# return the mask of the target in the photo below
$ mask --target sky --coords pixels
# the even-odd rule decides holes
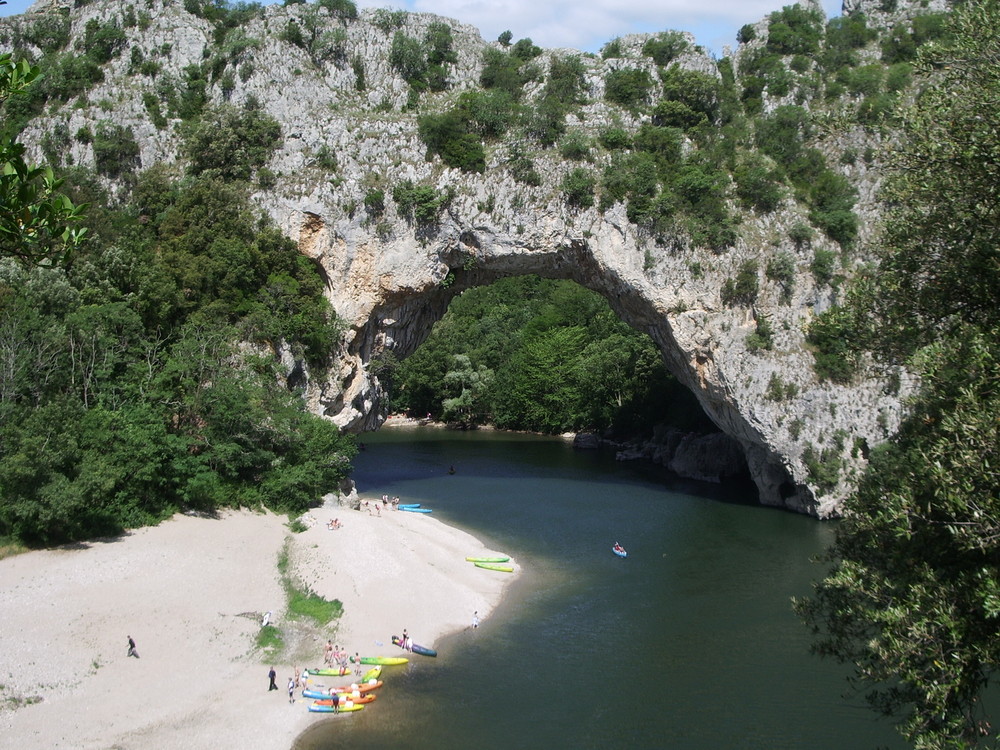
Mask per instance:
[[[797,0],[406,0],[394,2],[386,0],[355,0],[358,7],[382,7],[438,14],[477,27],[486,41],[493,41],[505,30],[510,30],[515,40],[527,37],[543,48],[566,48],[597,53],[606,42],[624,34],[673,30],[693,32],[697,42],[716,55],[721,56],[725,45],[736,47],[735,35],[745,23],[755,23],[771,12],[792,4]],[[8,0],[7,4],[0,6],[0,16],[22,13],[31,5],[32,0]],[[828,18],[841,15],[842,0],[820,0]],[[283,0],[263,0],[263,4],[272,4]]]

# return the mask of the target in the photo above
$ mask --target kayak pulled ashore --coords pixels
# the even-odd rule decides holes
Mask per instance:
[[[414,653],[431,657],[437,657],[437,651],[431,648],[425,647],[418,644],[411,644],[410,651]],[[405,648],[402,638],[394,635],[391,638],[392,643],[402,648]]]
[[[382,686],[383,681],[376,681],[372,683],[352,685],[332,688],[325,690],[319,690],[307,689],[303,690],[302,695],[305,698],[317,700],[323,700],[330,699],[333,694],[350,697],[355,693],[363,695]]]
[[[375,701],[377,696],[373,693],[357,696],[353,696],[345,694],[338,694],[338,705],[343,702],[349,702],[356,705],[369,703]],[[315,700],[314,705],[324,706],[326,705],[333,706],[333,698],[328,696],[328,697]]]
[[[312,668],[306,670],[307,675],[324,676],[347,676],[352,674],[352,670],[347,667],[329,667],[327,668]]]
[[[310,703],[308,709],[310,712],[331,713],[342,713],[362,710],[366,706],[349,701],[340,705],[336,709],[331,705],[324,705],[314,702]]]
[[[371,656],[363,656],[358,659],[351,657],[351,661],[356,663],[372,665],[396,666],[406,664],[409,660],[405,657]]]
[[[417,513],[431,513],[433,510],[425,508],[419,507],[409,507],[399,506],[399,511],[405,511]]]
[[[478,563],[505,563],[510,560],[509,556],[479,557],[466,556],[465,560],[469,562]]]
[[[514,569],[513,566],[500,563],[480,562],[476,562],[473,564],[477,567],[489,570],[511,573]]]
[[[419,508],[421,505],[421,503],[406,503],[397,505],[397,508],[402,509],[406,509]]]

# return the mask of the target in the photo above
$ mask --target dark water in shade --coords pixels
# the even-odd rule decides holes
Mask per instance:
[[[610,455],[575,451],[561,439],[487,432],[458,433],[429,428],[392,428],[364,437],[368,448],[358,456],[354,477],[363,496],[387,494],[432,508],[436,518],[472,532],[491,548],[509,553],[525,571],[508,589],[503,604],[477,628],[438,641],[438,659],[414,657],[406,667],[388,668],[377,702],[356,714],[320,719],[296,741],[295,750],[338,748],[493,749],[550,748],[727,750],[844,750],[905,747],[888,724],[875,718],[856,698],[847,698],[846,670],[807,653],[811,635],[790,610],[790,597],[806,595],[823,568],[809,561],[831,542],[832,526],[809,518],[747,503],[752,492],[670,479],[654,468],[615,462]],[[630,551],[626,561],[613,556],[611,546],[617,539]]]

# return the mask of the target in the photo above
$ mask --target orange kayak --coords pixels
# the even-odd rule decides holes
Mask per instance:
[[[355,704],[362,704],[369,703],[375,700],[377,696],[372,693],[370,694],[366,694],[359,697],[353,697],[346,694],[337,702],[342,703],[347,701],[351,701]],[[333,702],[332,698],[328,699],[323,699],[315,700],[314,704],[318,706],[332,706]]]

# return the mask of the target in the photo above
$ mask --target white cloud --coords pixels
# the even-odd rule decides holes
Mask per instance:
[[[498,0],[494,2],[479,0],[409,0],[404,5],[408,9],[442,15],[477,27],[485,40],[494,40],[504,30],[511,30],[515,39],[529,37],[537,44],[546,48],[567,47],[584,51],[598,51],[604,43],[627,33],[671,30],[692,31],[699,43],[719,53],[723,44],[735,45],[736,32],[745,24],[755,22],[793,1],[771,0],[628,0],[546,0]],[[841,0],[821,0],[829,18],[841,14]],[[359,5],[381,7],[386,4],[366,0]]]

